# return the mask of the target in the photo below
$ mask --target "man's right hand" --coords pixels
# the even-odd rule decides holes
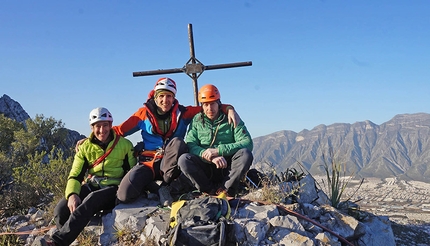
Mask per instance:
[[[79,150],[79,146],[88,138],[86,138],[78,140],[75,146],[75,152],[78,152]]]
[[[68,201],[68,207],[71,213],[76,209],[79,204],[81,204],[81,200],[79,196],[75,194],[73,194],[69,196]]]

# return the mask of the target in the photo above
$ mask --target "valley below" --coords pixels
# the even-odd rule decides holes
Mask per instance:
[[[347,187],[344,192],[342,200],[349,198],[353,202],[359,206],[361,211],[366,211],[379,216],[388,216],[391,222],[397,245],[430,245],[430,183],[421,182],[419,181],[401,180],[397,178],[388,178],[384,179],[376,178],[366,178],[359,188],[360,180],[350,180]],[[314,177],[323,190],[328,194],[326,187],[324,187],[325,177]]]

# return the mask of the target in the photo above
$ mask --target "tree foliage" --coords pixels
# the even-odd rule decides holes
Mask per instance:
[[[0,114],[0,152],[6,152],[10,151],[10,146],[14,139],[14,132],[24,128],[24,126],[16,121],[6,117],[2,114]]]
[[[47,203],[62,196],[66,182],[67,177],[72,161],[72,146],[66,147],[67,130],[61,121],[57,121],[52,117],[46,118],[42,115],[36,115],[35,120],[29,119],[26,122],[26,128],[24,125],[0,115],[0,195],[0,216],[25,212],[29,207]]]
[[[67,129],[64,128],[64,125],[61,120],[57,121],[52,117],[46,118],[42,115],[38,115],[32,120],[27,120],[26,122],[27,128],[27,132],[32,135],[34,135],[39,142],[36,147],[38,152],[42,152],[43,151],[48,152],[56,146],[59,147],[65,147],[66,145]]]
[[[24,129],[23,125],[11,119],[4,116],[4,115],[0,114],[0,195],[4,188],[8,186],[12,181],[11,177],[12,175],[12,171],[15,166],[15,154],[12,148],[16,135]]]

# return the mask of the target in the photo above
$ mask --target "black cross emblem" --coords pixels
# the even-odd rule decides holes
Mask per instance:
[[[195,101],[195,105],[198,105],[198,87],[197,80],[200,76],[205,70],[209,70],[229,68],[247,66],[253,66],[251,61],[246,62],[242,62],[222,64],[210,65],[206,66],[202,63],[195,57],[194,42],[193,37],[192,24],[188,24],[188,31],[190,47],[190,58],[182,68],[164,69],[153,70],[149,71],[133,72],[133,77],[165,74],[180,73],[186,73],[193,81],[194,93]]]

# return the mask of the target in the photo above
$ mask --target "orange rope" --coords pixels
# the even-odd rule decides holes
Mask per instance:
[[[37,234],[43,232],[49,231],[51,229],[56,227],[54,224],[53,226],[42,228],[34,230],[25,231],[17,232],[6,232],[0,233],[0,237],[2,235],[22,235]]]

